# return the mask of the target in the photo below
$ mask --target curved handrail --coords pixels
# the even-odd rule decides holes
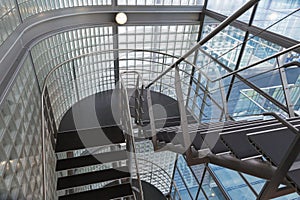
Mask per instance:
[[[155,163],[149,160],[148,160],[142,158],[138,158],[138,160],[144,161],[149,163],[153,165],[163,172],[164,172],[165,175],[162,176],[169,178],[172,186],[174,186],[174,191],[175,189],[176,193],[178,193],[179,199],[182,200],[182,198],[181,197],[178,189],[175,182],[166,170],[161,167]],[[171,191],[170,192],[171,194]]]
[[[135,161],[136,173],[139,186],[141,200],[145,199],[144,198],[142,186],[140,175],[139,171],[137,158],[136,153],[135,138],[133,134],[133,130],[132,123],[129,123],[129,129],[130,133],[126,133],[131,143],[128,143],[132,145],[132,152],[129,152],[131,156],[132,153],[133,153],[133,157]],[[126,109],[129,116],[127,116],[128,120],[131,118],[130,113],[130,109],[129,104],[128,95],[125,85],[124,87],[124,82],[122,76],[123,73],[125,73],[127,72],[124,72],[120,74],[120,83],[123,88],[124,88],[125,102]],[[138,72],[132,71],[137,74],[138,74],[139,78],[141,78]],[[129,142],[128,140],[126,143]],[[120,98],[122,98],[121,96]]]
[[[42,170],[43,176],[42,180],[43,188],[43,199],[46,200],[46,192],[47,194],[46,187],[47,189],[46,176],[47,169],[46,160],[46,147],[45,140],[46,136],[45,131],[45,117],[44,113],[45,109],[44,108],[45,100],[44,98],[46,90],[47,84],[52,74],[61,67],[68,63],[77,59],[82,58],[93,55],[97,55],[105,53],[118,51],[119,52],[130,52],[128,53],[135,52],[143,52],[154,53],[178,59],[180,57],[166,53],[157,51],[141,49],[110,49],[112,50],[97,51],[91,52],[84,54],[79,55],[69,59],[53,67],[48,73],[45,77],[44,80],[41,92],[41,122],[41,128],[42,134],[41,132],[42,140]],[[196,69],[209,81],[211,81],[207,75],[198,67],[185,59],[181,60],[190,65]]]

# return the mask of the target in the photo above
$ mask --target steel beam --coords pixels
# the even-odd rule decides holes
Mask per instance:
[[[119,81],[119,72],[120,74],[119,67],[119,51],[115,51],[113,52],[114,64],[114,72],[115,84],[117,85]],[[118,27],[115,23],[112,28],[113,30],[113,49],[119,49],[119,44],[118,31]]]
[[[32,53],[29,49],[28,51],[28,57],[32,66],[33,70],[37,85],[38,85],[38,89],[40,94],[42,93],[41,89],[42,85],[40,88],[39,84],[40,86],[39,82],[35,66],[34,61],[32,55]]]
[[[71,63],[72,67],[71,65],[72,69],[72,71],[74,78],[74,83],[76,96],[77,100],[76,102],[78,102],[80,100],[79,93],[79,89],[77,81],[76,69],[75,64],[75,60],[72,60]]]
[[[212,31],[206,36],[201,40],[187,52],[178,59],[168,68],[163,72],[156,78],[145,87],[148,88],[161,78],[171,70],[179,64],[203,45],[204,44],[216,35],[239,17],[259,1],[260,0],[250,0],[239,9],[221,23]]]
[[[258,27],[253,26],[249,27],[247,23],[235,20],[231,25],[241,30],[245,31],[249,31],[250,34],[255,35],[259,35],[259,37],[266,40],[279,45],[285,48],[289,48],[299,43],[299,42],[293,39],[268,31]],[[226,19],[226,16],[219,13],[214,12],[206,9],[205,14],[206,15],[219,21],[222,21]],[[298,53],[300,53],[300,49],[299,49],[295,51]]]
[[[264,179],[269,180],[273,177],[276,171],[276,167],[273,166],[266,162],[259,160],[254,159],[246,160],[243,161],[232,156],[228,155],[220,155],[210,154],[207,156],[209,160],[209,163],[224,167],[230,169],[237,171],[254,176],[260,178]],[[285,178],[284,177],[281,181],[282,184],[289,185],[289,181]]]
[[[245,176],[240,172],[237,173],[241,176],[241,177],[248,187],[257,198],[258,194],[251,184],[248,180],[249,179],[245,178]]]
[[[288,187],[279,188],[275,193],[270,196],[271,199],[280,197],[286,195],[293,193],[297,192],[296,191],[296,189],[292,187],[286,186]]]
[[[20,11],[19,4],[17,0],[14,0],[15,5],[18,17],[20,21],[20,23],[23,23],[23,19]]]
[[[249,31],[246,31],[245,34],[243,42],[241,48],[236,64],[234,71],[239,69],[244,53],[245,49],[246,48],[249,35]],[[230,96],[231,91],[235,80],[235,76],[233,75],[231,80],[230,83],[227,94],[226,99],[226,101],[228,101]],[[254,19],[258,4],[256,4],[253,8],[250,19],[248,24],[249,28],[252,24]]]

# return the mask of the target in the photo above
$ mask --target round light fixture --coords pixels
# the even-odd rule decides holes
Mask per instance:
[[[121,25],[125,24],[127,21],[127,15],[123,12],[121,12],[117,14],[115,18],[116,22]]]

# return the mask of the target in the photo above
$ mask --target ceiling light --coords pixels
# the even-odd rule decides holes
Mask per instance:
[[[123,12],[121,12],[117,14],[115,18],[116,22],[121,25],[125,24],[127,21],[127,15]]]

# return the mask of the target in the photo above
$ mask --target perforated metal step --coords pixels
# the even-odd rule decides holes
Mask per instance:
[[[88,129],[77,131],[71,131],[58,133],[56,146],[55,150],[56,152],[60,152],[80,149],[89,148],[87,147],[103,146],[112,144],[123,143],[125,142],[125,138],[121,129],[117,126],[113,126],[109,127],[99,128]]]
[[[98,199],[105,200],[109,200],[111,199],[123,197],[130,196],[132,195],[132,191],[131,186],[128,182],[127,184],[123,184],[99,189],[73,194],[62,196],[59,197],[59,200],[100,200]]]
[[[123,151],[115,151],[90,155],[83,156],[65,159],[58,160],[56,166],[56,171],[67,170],[67,169],[78,168],[87,166],[100,164],[112,162],[117,161],[124,160],[128,158],[127,153],[125,150]]]
[[[282,127],[282,128],[264,131],[264,132],[252,134],[248,135],[249,139],[259,152],[272,162],[275,166],[278,166],[287,152],[289,147],[292,143],[295,138],[296,135],[288,129],[284,127]],[[299,154],[287,175],[294,182],[298,189],[300,189],[300,154]],[[300,127],[298,124],[297,128],[299,128]],[[300,145],[299,148],[300,150]]]
[[[86,185],[103,182],[111,180],[114,180],[123,178],[130,177],[130,175],[128,167],[127,166],[125,167],[115,168],[104,170],[92,172],[81,174],[69,176],[58,178],[57,189],[57,190],[61,190],[80,186]]]

